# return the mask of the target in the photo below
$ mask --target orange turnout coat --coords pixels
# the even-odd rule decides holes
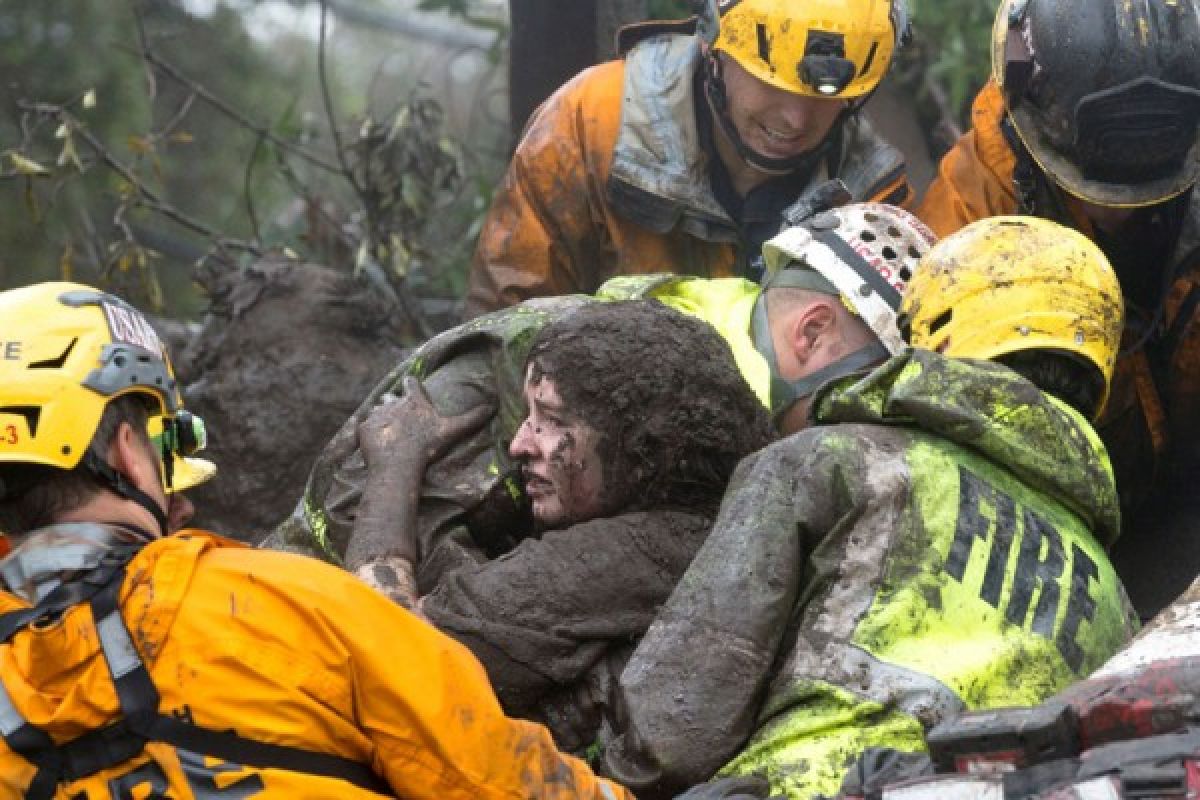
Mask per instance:
[[[737,275],[749,254],[737,225],[715,196],[709,177],[709,155],[696,121],[695,76],[702,60],[698,37],[663,33],[639,41],[622,59],[586,69],[554,93],[535,114],[526,129],[483,226],[469,279],[467,309],[470,316],[512,305],[531,297],[594,292],[612,276],[666,272],[707,277]],[[911,195],[901,154],[878,137],[864,118],[853,116],[844,122],[840,151],[823,160],[807,183],[810,188],[834,176],[842,179],[856,200],[883,200],[902,205]]]
[[[71,606],[60,618],[24,628],[0,647],[0,677],[10,700],[7,713],[0,701],[0,798],[23,798],[38,768],[10,748],[13,720],[23,720],[61,745],[120,719],[122,706],[110,671],[127,672],[129,658],[142,660],[159,695],[158,714],[211,731],[233,732],[247,740],[315,752],[302,765],[333,757],[363,765],[380,780],[374,791],[339,778],[279,768],[260,768],[153,740],[119,764],[57,786],[58,798],[347,798],[389,796],[408,798],[583,798],[633,800],[626,790],[595,777],[583,763],[558,752],[543,727],[504,717],[483,670],[466,649],[337,568],[307,558],[247,548],[204,532],[186,531],[143,547],[111,586],[136,653],[111,658],[97,627],[89,604]],[[0,614],[29,607],[15,595],[0,591]]]

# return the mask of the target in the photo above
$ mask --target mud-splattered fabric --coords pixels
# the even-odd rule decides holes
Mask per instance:
[[[426,595],[422,609],[435,624],[469,646],[485,666],[507,712],[545,722],[563,748],[574,750],[591,745],[625,657],[650,623],[703,540],[712,521],[711,514],[669,509],[600,519],[521,541],[533,529],[507,447],[526,410],[520,386],[529,345],[540,328],[590,299],[577,297],[533,300],[477,318],[424,344],[381,382],[323,452],[314,467],[298,511],[266,544],[339,561],[352,532],[368,471],[357,447],[357,425],[386,391],[399,391],[404,374],[417,374],[440,414],[458,414],[485,402],[498,409],[494,419],[428,468],[419,500],[417,526],[419,591]],[[679,310],[710,321],[729,341],[740,367],[761,398],[767,397],[770,375],[748,336],[749,318],[758,287],[742,279],[707,280],[669,276],[631,276],[607,283],[596,297],[607,302],[651,296]]]
[[[422,610],[432,623],[469,647],[486,666],[491,682],[506,711],[514,715],[538,720],[550,727],[559,746],[572,751],[591,744],[598,732],[603,711],[610,705],[606,690],[594,697],[594,686],[611,687],[624,660],[616,660],[617,672],[604,676],[610,652],[623,650],[640,639],[708,534],[713,517],[692,512],[663,510],[631,513],[582,523],[526,540],[499,560],[451,572],[422,602]]]
[[[401,363],[377,385],[321,453],[311,471],[305,493],[294,515],[281,526],[264,546],[298,551],[340,563],[353,529],[366,478],[366,464],[357,446],[357,427],[386,393],[399,393],[406,374],[420,378],[430,399],[441,415],[457,415],[486,404],[496,410],[492,419],[481,430],[463,439],[427,468],[420,495],[416,536],[420,559],[419,589],[430,592],[445,571],[484,559],[487,548],[501,551],[513,545],[512,532],[529,530],[532,524],[507,446],[526,412],[521,391],[526,354],[535,335],[546,323],[589,301],[587,297],[543,298],[473,320],[429,340]]]
[[[1109,450],[1124,508],[1134,511],[1163,479],[1171,457],[1184,453],[1195,462],[1192,444],[1200,435],[1200,314],[1195,300],[1200,290],[1200,202],[1194,193],[1181,199],[1183,218],[1174,243],[1166,234],[1156,237],[1152,247],[1129,252],[1130,244],[1097,233],[1077,202],[1049,191],[1045,177],[1035,176],[1036,191],[1029,197],[1019,197],[1013,178],[1019,166],[1011,138],[1005,133],[1005,107],[1001,89],[991,80],[974,100],[971,128],[943,158],[937,174],[916,213],[941,238],[972,222],[987,217],[1017,213],[1041,215],[1076,229],[1096,240],[1112,261],[1126,295],[1126,307],[1140,306],[1140,313],[1127,313],[1129,322],[1107,409],[1097,427]],[[1174,276],[1167,288],[1159,333],[1144,347],[1133,347],[1144,334],[1143,326],[1155,313],[1163,283],[1160,274]],[[1130,289],[1142,284],[1144,297],[1130,296]]]
[[[716,198],[709,179],[709,154],[702,145],[695,112],[694,79],[702,59],[698,37],[660,34],[638,43],[624,58],[585,70],[552,95],[529,122],[483,226],[468,285],[467,310],[471,315],[511,305],[529,297],[592,292],[614,275],[671,272],[709,277],[737,275],[747,255],[736,224]],[[853,117],[845,124],[842,153],[832,176],[825,167],[815,171],[809,186],[837,176],[847,184],[855,199],[905,202],[910,196],[901,153],[883,141],[863,118]]]
[[[232,730],[246,738],[326,753],[362,763],[382,777],[397,797],[439,799],[588,798],[592,800],[633,800],[623,788],[596,778],[584,763],[559,753],[544,727],[504,716],[481,667],[467,650],[340,569],[287,554],[254,550],[203,532],[186,531],[146,546],[129,565],[119,599],[122,616],[161,696],[160,713],[181,716],[214,731]],[[18,712],[60,742],[103,727],[118,717],[119,703],[88,607],[76,606],[55,623],[28,629],[0,647],[0,674]],[[377,798],[381,796],[336,779],[276,769],[250,768],[152,743],[126,763],[59,787],[61,797]],[[0,740],[0,797],[22,797],[35,769]],[[26,602],[0,590],[0,613],[26,609]]]
[[[471,564],[516,545],[514,533],[528,531],[532,525],[508,446],[526,411],[522,390],[524,364],[532,340],[544,325],[593,298],[573,296],[558,298],[538,298],[475,319],[431,339],[402,361],[374,388],[321,453],[311,471],[304,495],[293,514],[262,545],[301,553],[340,563],[352,531],[367,474],[366,465],[357,445],[357,427],[386,393],[401,393],[404,375],[417,375],[439,413],[449,416],[464,413],[486,403],[497,410],[493,419],[474,435],[465,438],[427,469],[418,507],[417,537],[420,559],[419,589],[426,594],[436,586],[441,575],[458,566]],[[751,282],[737,278],[711,280],[654,274],[617,278],[604,284],[594,299],[616,302],[650,297],[710,323],[728,342],[741,373],[765,405],[769,392],[769,370],[749,335],[750,316],[759,288]]]
[[[929,352],[909,350],[869,374],[836,382],[822,391],[815,404],[815,426],[745,459],[733,479],[712,533],[630,661],[618,688],[626,725],[603,755],[609,772],[635,789],[652,784],[688,785],[717,773],[766,773],[775,789],[797,799],[835,793],[849,765],[868,746],[921,751],[924,730],[957,709],[1034,704],[1097,667],[1130,637],[1136,623],[1101,543],[1115,537],[1119,523],[1115,490],[1104,450],[1084,419],[1001,365],[950,360]]]

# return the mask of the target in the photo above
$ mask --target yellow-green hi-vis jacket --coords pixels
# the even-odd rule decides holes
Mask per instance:
[[[1093,430],[1082,417],[999,364],[948,359],[927,351],[908,351],[866,375],[834,382],[818,394],[813,426],[743,460],[730,485],[714,529],[629,663],[619,687],[627,725],[603,754],[609,772],[632,788],[696,783],[717,773],[766,773],[774,790],[795,799],[834,794],[857,757],[869,746],[919,752],[926,729],[957,710],[1037,703],[1102,664],[1134,632],[1135,617],[1103,548],[1118,535],[1118,505],[1108,459]]]

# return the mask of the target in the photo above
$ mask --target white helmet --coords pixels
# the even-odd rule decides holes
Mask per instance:
[[[863,369],[903,350],[907,346],[896,324],[902,297],[920,259],[937,240],[933,233],[914,216],[897,207],[876,203],[856,203],[824,211],[766,241],[762,251],[767,270],[752,319],[752,334],[756,346],[772,370],[771,409],[776,415],[829,380]],[[878,340],[796,381],[781,378],[766,310],[765,295],[770,288],[798,288],[836,296],[872,330]]]
[[[877,203],[856,203],[822,212],[807,220],[801,225],[789,228],[764,244],[763,255],[767,270],[762,289],[790,286],[840,295],[846,303],[868,326],[892,355],[906,346],[896,323],[901,298],[919,260],[937,242],[934,234],[914,216],[898,207]],[[804,271],[814,271],[828,283],[804,278]]]

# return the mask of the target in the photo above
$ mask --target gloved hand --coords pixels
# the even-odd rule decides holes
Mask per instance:
[[[696,786],[677,796],[674,800],[787,800],[783,795],[769,795],[770,789],[768,781],[763,776],[733,776],[710,781]]]

